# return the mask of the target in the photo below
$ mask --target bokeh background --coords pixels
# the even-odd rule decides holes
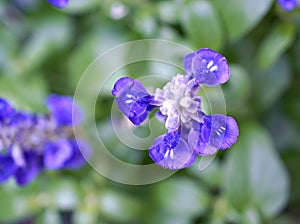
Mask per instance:
[[[8,99],[19,109],[35,112],[46,112],[45,99],[49,93],[73,95],[78,82],[88,66],[97,56],[113,47],[129,41],[150,38],[174,41],[193,50],[206,47],[219,51],[228,59],[231,69],[231,80],[222,86],[228,114],[236,118],[240,128],[240,139],[232,148],[218,154],[209,167],[202,172],[197,169],[198,164],[178,172],[166,180],[151,185],[139,186],[126,185],[114,182],[101,176],[88,165],[79,171],[49,171],[42,174],[29,186],[19,188],[12,180],[0,186],[0,223],[74,224],[125,223],[160,223],[164,224],[217,223],[262,223],[300,223],[300,60],[300,11],[284,12],[274,0],[141,0],[72,0],[65,10],[56,9],[43,0],[1,0],[0,5],[0,96]],[[146,151],[136,151],[124,146],[110,127],[113,98],[108,87],[96,103],[95,120],[108,148],[118,159],[134,164],[151,164]],[[176,74],[177,68],[171,69],[160,64],[134,63],[123,69],[120,74],[137,78],[146,74],[158,75],[172,72],[169,77]],[[149,136],[149,128],[143,126],[135,129],[135,133],[141,137]],[[105,76],[99,66],[98,75]],[[85,110],[94,109],[83,106]],[[154,133],[163,131],[154,129]]]

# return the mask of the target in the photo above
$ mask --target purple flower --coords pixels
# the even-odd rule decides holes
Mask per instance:
[[[47,99],[47,106],[50,112],[58,124],[63,125],[76,125],[80,123],[83,119],[83,113],[79,105],[74,102],[73,98],[68,96],[62,96],[54,94],[51,94]]]
[[[11,176],[15,177],[16,181],[19,186],[23,186],[32,182],[35,178],[44,168],[52,170],[57,169],[77,169],[83,166],[86,162],[80,150],[84,150],[85,155],[91,154],[91,149],[88,144],[81,140],[76,143],[73,132],[72,125],[78,124],[82,119],[82,109],[75,103],[71,97],[52,94],[48,97],[47,104],[51,114],[35,114],[25,113],[21,111],[15,111],[6,100],[0,98],[0,178],[0,183],[4,182]]]
[[[44,166],[48,169],[50,170],[59,169],[63,167],[67,161],[71,158],[73,153],[73,149],[71,145],[68,140],[64,139],[61,139],[55,142],[47,142],[44,147],[45,152],[44,153]]]
[[[134,80],[127,77],[125,77],[118,80],[115,84],[113,88],[112,93],[116,98],[116,102],[120,111],[130,120],[133,124],[138,125],[144,121],[147,117],[148,113],[153,109],[153,105],[150,103],[153,101],[153,97],[148,93],[143,85],[138,80]]]
[[[237,140],[239,133],[237,123],[233,118],[218,114],[205,116],[201,108],[201,97],[197,95],[201,84],[212,86],[224,83],[229,79],[230,73],[226,58],[211,49],[204,48],[189,54],[184,57],[183,62],[186,75],[177,74],[170,82],[166,83],[162,89],[156,88],[154,96],[151,96],[140,82],[127,77],[119,79],[115,84],[112,93],[116,97],[116,101],[120,111],[132,121],[136,126],[145,120],[150,110],[156,107],[160,110],[155,114],[159,121],[165,122],[167,133],[156,138],[149,149],[149,154],[153,161],[164,168],[175,170],[184,168],[190,166],[195,160],[196,154],[203,156],[215,154],[219,149],[223,150],[232,146]]]
[[[194,152],[188,145],[180,136],[180,131],[176,131],[174,132],[170,132],[164,135],[157,137],[152,144],[149,149],[149,154],[153,161],[164,168],[174,170],[181,169],[190,166],[195,160],[195,156]]]
[[[24,186],[32,182],[36,177],[42,170],[43,169],[42,156],[38,155],[35,153],[31,151],[24,153],[25,164],[23,166],[19,166],[14,174],[16,181],[19,186]]]
[[[278,0],[278,4],[280,4],[280,5],[284,10],[289,11],[290,11],[296,8],[296,6],[297,8],[299,4],[299,0]]]
[[[14,162],[13,158],[8,154],[4,155],[0,154],[0,184],[4,183],[8,179],[9,179],[11,175],[13,175],[15,171],[17,168],[16,164]]]
[[[220,149],[223,150],[231,147],[237,140],[239,133],[238,127],[236,121],[231,117],[219,114],[214,114],[216,115],[204,116],[203,123],[194,123],[193,128],[189,134],[188,140],[190,147],[194,149],[195,153],[199,154],[203,156],[215,154],[219,148]]]
[[[70,0],[47,0],[49,3],[58,8],[62,8],[66,7],[69,1]]]
[[[64,163],[63,168],[65,169],[69,169],[73,170],[78,169],[85,165],[86,164],[86,160],[85,157],[87,157],[87,158],[91,156],[91,148],[89,144],[87,142],[80,139],[78,140],[73,140],[69,141],[69,143],[73,151],[72,154],[72,156]]]
[[[15,112],[14,108],[5,100],[2,98],[0,98],[0,122],[4,122],[2,121],[9,119],[14,116]]]
[[[228,81],[230,75],[230,71],[227,62],[226,58],[220,54],[210,49],[204,48],[199,50],[194,53],[188,54],[184,57],[183,62],[186,73],[191,76],[195,78],[196,82],[200,84],[204,84],[208,86],[213,86],[224,83]]]

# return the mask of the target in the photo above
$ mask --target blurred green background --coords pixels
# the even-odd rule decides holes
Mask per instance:
[[[66,9],[58,10],[43,0],[1,0],[0,5],[0,96],[8,99],[19,109],[37,112],[46,112],[44,101],[48,93],[55,92],[61,94],[73,95],[78,82],[86,68],[97,56],[115,46],[129,41],[150,38],[174,41],[195,50],[206,47],[219,51],[228,59],[231,69],[231,80],[222,86],[227,106],[227,113],[237,119],[240,129],[240,138],[233,148],[218,153],[217,157],[205,171],[199,171],[196,165],[180,171],[169,178],[158,183],[142,186],[123,185],[104,178],[88,166],[76,172],[62,171],[42,173],[30,186],[18,188],[12,180],[0,187],[0,223],[34,223],[43,224],[64,223],[68,224],[135,223],[187,224],[192,223],[254,223],[300,223],[300,66],[300,11],[284,12],[274,0],[152,0],[125,0],[121,1],[105,0],[72,0]],[[105,130],[105,141],[116,157],[134,164],[146,164],[150,162],[146,151],[138,152],[124,148],[110,127],[112,98],[108,88],[106,96],[102,96],[96,104],[96,120],[99,130]],[[142,74],[163,72],[161,68],[155,68],[137,63],[129,66],[122,73],[137,78]],[[135,132],[147,136],[149,129],[142,127]],[[101,77],[101,67],[97,72]]]

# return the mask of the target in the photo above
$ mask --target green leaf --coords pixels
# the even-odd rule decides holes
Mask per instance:
[[[50,191],[52,203],[55,207],[56,208],[63,210],[71,210],[77,207],[79,202],[79,195],[76,182],[74,180],[70,179],[56,179],[50,186],[51,188],[49,189]]]
[[[34,26],[33,33],[25,44],[21,52],[20,61],[21,68],[20,69],[20,73],[28,72],[37,67],[41,65],[47,58],[47,57],[53,53],[63,49],[70,44],[70,41],[72,37],[72,26],[71,22],[68,17],[64,16],[60,14],[54,15],[49,15],[43,19],[32,22],[32,26]]]
[[[228,82],[221,86],[225,97],[227,111],[231,112],[236,112],[237,108],[238,109],[245,104],[250,94],[251,86],[251,82],[248,74],[245,68],[240,65],[236,64],[231,64],[230,67],[230,78]]]
[[[286,57],[280,57],[277,61],[273,66],[267,69],[260,69],[253,73],[253,83],[255,100],[255,104],[260,108],[265,109],[269,107],[281,96],[284,91],[288,88],[291,81],[291,71],[289,63]]]
[[[107,218],[112,221],[119,222],[128,222],[134,220],[140,216],[141,212],[141,203],[136,199],[124,193],[122,193],[119,191],[107,190],[100,193],[100,211],[101,215]]]
[[[226,0],[228,1],[213,0],[214,3],[218,9],[222,17],[226,27],[230,41],[234,41],[238,39],[257,25],[268,11],[272,4],[274,0]]]
[[[286,169],[277,154],[271,139],[266,130],[255,124],[249,124],[243,126],[240,131],[240,135],[238,143],[232,148],[228,158],[227,159],[224,171],[224,181],[225,193],[232,204],[239,210],[245,211],[252,205],[259,209],[263,215],[269,218],[273,217],[279,213],[285,205],[288,199],[289,189],[289,178]]]
[[[296,32],[296,28],[293,24],[287,23],[278,23],[273,29],[271,32],[263,42],[258,52],[258,64],[263,68],[267,68],[273,65],[278,59],[285,50],[291,45],[295,38]]]
[[[63,11],[70,14],[80,14],[84,13],[88,11],[94,10],[101,5],[101,1],[96,0],[92,0],[78,1],[74,0],[76,1],[70,1],[67,7],[62,10]]]
[[[0,222],[16,221],[17,220],[27,216],[34,212],[34,208],[31,206],[33,203],[33,199],[32,195],[29,194],[16,186],[13,181],[9,181],[0,187],[0,196],[1,200],[0,207]]]
[[[47,95],[47,90],[45,82],[40,76],[31,76],[27,78],[22,78],[14,76],[12,77],[2,76],[4,77],[0,77],[0,96],[8,99],[11,103],[15,107],[20,110],[28,110],[36,112],[45,110],[45,104],[44,106],[45,99]]]
[[[208,1],[196,1],[198,2],[193,2],[188,5],[184,7],[182,25],[192,43],[195,48],[211,48],[217,50],[221,48],[224,40],[223,28],[220,22],[219,17],[213,5]]]
[[[184,217],[191,217],[196,215],[203,214],[206,210],[209,204],[210,200],[209,196],[202,187],[201,185],[198,185],[194,182],[186,178],[175,178],[173,177],[157,184],[154,189],[154,195],[157,205],[154,209],[161,209],[165,212],[178,215]]]

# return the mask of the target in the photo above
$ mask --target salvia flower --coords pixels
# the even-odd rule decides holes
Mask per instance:
[[[278,0],[278,4],[286,11],[291,11],[297,7],[298,7],[300,3],[299,0]]]
[[[134,80],[128,77],[121,78],[115,84],[112,91],[119,109],[133,124],[138,125],[145,121],[149,112],[156,108],[158,109],[156,116],[159,120],[165,123],[166,130],[166,134],[157,137],[149,149],[149,154],[153,161],[164,168],[175,170],[185,168],[193,164],[197,155],[204,156],[213,155],[219,150],[223,150],[231,147],[237,140],[239,134],[238,125],[234,118],[220,114],[206,115],[201,108],[201,97],[197,95],[202,85],[213,86],[225,83],[230,78],[230,70],[226,58],[211,49],[204,48],[192,53],[186,55],[183,60],[184,69],[186,74],[178,74],[172,78],[171,82],[166,83],[162,89],[156,88],[154,95],[149,94],[145,87],[138,80]]]
[[[69,0],[47,0],[50,4],[58,8],[65,8],[68,4]]]
[[[79,105],[75,103],[71,97],[53,94],[48,97],[46,104],[49,110],[49,114],[31,114],[16,110],[4,99],[0,99],[0,183],[3,183],[11,177],[15,178],[18,185],[23,186],[33,181],[38,174],[45,169],[49,170],[64,169],[77,169],[85,165],[86,161],[80,150],[85,150],[85,155],[90,154],[90,146],[83,140],[75,140],[73,129],[73,125],[77,125],[83,120],[83,113]]]

